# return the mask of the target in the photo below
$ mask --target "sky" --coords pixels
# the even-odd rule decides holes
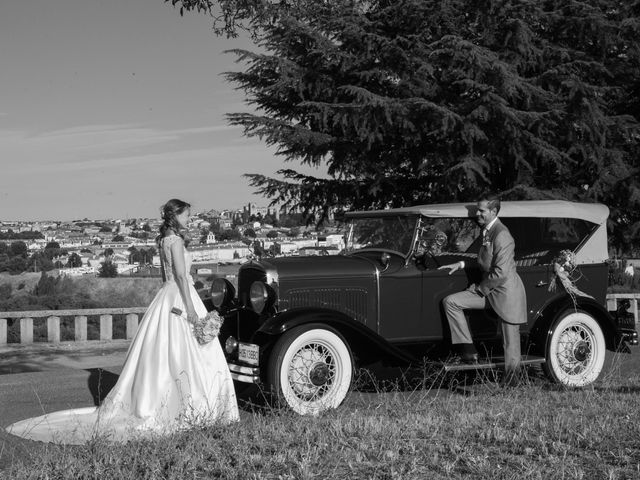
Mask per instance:
[[[204,14],[187,13],[182,18],[176,8],[162,0],[32,0],[0,2],[0,220],[56,220],[158,217],[160,206],[170,198],[180,198],[192,204],[192,213],[213,209],[236,209],[251,201],[265,207],[269,200],[257,195],[242,174],[251,172],[272,175],[285,164],[258,139],[244,137],[241,128],[228,126],[225,113],[252,111],[241,92],[223,78],[221,72],[242,70],[234,55],[222,53],[229,48],[253,48],[247,38],[227,39],[214,36],[211,18]]]

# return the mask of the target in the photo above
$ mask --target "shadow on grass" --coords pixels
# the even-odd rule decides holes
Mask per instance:
[[[497,394],[510,389],[542,384],[547,382],[540,368],[534,366],[522,367],[512,383],[505,385],[503,381],[504,372],[498,369],[446,372],[441,362],[426,362],[422,365],[411,367],[387,367],[379,363],[355,370],[351,386],[350,393],[362,394],[367,398],[377,394],[381,395],[403,393],[423,392],[436,395],[441,392],[457,394],[465,396],[485,394]],[[261,415],[275,415],[288,411],[283,402],[278,400],[264,385],[252,385],[235,382],[236,393],[239,408],[246,412]],[[360,400],[355,400],[356,405],[360,404]]]
[[[92,368],[90,369],[86,369],[90,374],[88,380],[88,387],[92,396],[95,406],[99,406],[107,395],[115,385],[119,377],[120,376],[101,368]]]
[[[621,386],[617,387],[613,386],[596,386],[593,391],[600,392],[620,393],[625,394],[636,394],[640,393],[640,386]]]
[[[480,391],[486,386],[489,390],[499,387],[500,389],[529,386],[547,381],[546,380],[541,368],[535,365],[521,366],[513,378],[507,382],[504,376],[504,370],[493,368],[481,368],[473,370],[445,371],[443,364],[438,362],[425,362],[422,366],[407,369],[392,378],[381,378],[373,372],[366,370],[367,375],[363,384],[361,376],[358,388],[361,391],[380,392],[422,390],[445,390],[466,395]]]

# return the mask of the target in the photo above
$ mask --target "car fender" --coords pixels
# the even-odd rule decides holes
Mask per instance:
[[[573,298],[568,295],[561,295],[552,299],[543,307],[535,318],[533,326],[530,330],[529,337],[529,341],[530,353],[545,354],[547,343],[551,339],[553,325],[561,313],[568,310],[583,310],[591,314],[601,327],[604,335],[607,349],[615,351],[618,343],[615,324],[614,320],[604,306],[599,303],[591,297],[577,296]]]
[[[404,364],[414,363],[416,359],[391,344],[369,328],[342,312],[331,309],[318,307],[311,307],[307,308],[293,308],[276,314],[265,321],[260,327],[254,336],[256,340],[261,339],[260,343],[274,343],[277,338],[286,332],[301,325],[315,323],[328,326],[336,330],[344,337],[355,356],[366,362],[380,360],[381,358],[392,359]],[[264,338],[266,336],[273,337],[270,341]]]

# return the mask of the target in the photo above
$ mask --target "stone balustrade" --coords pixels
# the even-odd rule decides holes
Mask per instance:
[[[132,339],[137,330],[140,316],[146,311],[146,307],[133,307],[131,308],[113,308],[66,310],[13,311],[0,312],[0,345],[7,344],[8,334],[8,320],[19,320],[20,344],[29,344],[34,342],[34,322],[38,319],[46,319],[47,342],[56,343],[61,342],[61,318],[66,317],[72,317],[74,326],[74,341],[87,341],[88,321],[89,317],[97,317],[99,328],[99,340],[113,340],[113,315],[125,315],[125,339]]]

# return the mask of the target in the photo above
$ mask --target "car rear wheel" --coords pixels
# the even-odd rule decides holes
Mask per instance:
[[[606,347],[603,332],[597,321],[589,314],[583,311],[570,311],[564,313],[556,322],[546,348],[546,361],[543,367],[547,376],[556,382],[572,387],[583,387],[595,381],[601,373],[604,364]]]
[[[317,324],[311,324],[298,327],[286,333],[277,341],[270,356],[267,372],[267,382],[278,402],[302,415],[315,415],[325,410],[338,407],[344,400],[349,390],[353,374],[353,363],[351,351],[340,334],[329,327]]]

